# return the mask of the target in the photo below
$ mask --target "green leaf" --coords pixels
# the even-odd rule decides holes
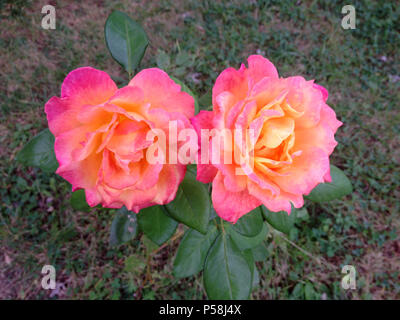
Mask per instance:
[[[248,262],[244,254],[240,251],[232,240],[229,235],[222,233],[217,238],[211,248],[206,258],[203,277],[205,290],[209,299],[226,299],[230,300],[235,299],[246,299],[250,296],[252,281],[252,272]]]
[[[317,299],[317,295],[312,284],[308,282],[307,282],[304,288],[305,299],[308,300],[313,300]]]
[[[171,217],[204,234],[206,233],[211,209],[211,200],[206,185],[196,180],[194,175],[190,172],[187,172],[187,174],[179,187],[175,199],[165,206]]]
[[[304,287],[302,283],[298,283],[294,288],[291,294],[291,297],[294,299],[304,299]]]
[[[193,97],[195,105],[195,113],[196,115],[199,111],[199,106],[197,97],[189,87],[180,80],[172,76],[170,76],[172,80],[174,80],[175,83],[181,86],[181,90],[184,92],[188,93],[189,95]]]
[[[115,216],[111,226],[110,241],[110,245],[114,246],[119,245],[126,242],[131,240],[136,236],[138,231],[137,220],[136,214],[129,211],[124,207],[118,210]]]
[[[84,212],[89,212],[91,208],[87,203],[86,201],[85,192],[83,189],[81,189],[72,193],[70,202],[73,209]]]
[[[251,250],[253,254],[254,260],[257,262],[261,261],[265,261],[268,257],[269,253],[267,248],[264,243],[265,242],[261,242],[260,244],[253,248]]]
[[[55,138],[49,130],[50,129],[46,129],[42,131],[25,145],[25,147],[17,154],[16,160],[26,166],[38,167],[47,172],[51,173],[55,172],[58,166],[54,151],[54,146]]]
[[[260,280],[259,271],[258,273],[257,267],[254,267],[253,278],[252,284],[252,288],[255,288],[259,286]]]
[[[342,170],[331,164],[330,171],[332,182],[330,183],[322,183],[316,186],[306,198],[312,201],[317,202],[325,202],[341,198],[351,193],[352,191],[352,187],[351,183]]]
[[[199,98],[199,103],[201,111],[202,110],[208,110],[211,108],[212,110],[212,90],[209,90],[203,95]]]
[[[257,277],[259,277],[252,252],[251,250],[246,250],[242,252],[248,264],[251,271],[252,280],[251,285],[251,287],[250,292],[252,288],[255,281],[258,281],[254,278]]]
[[[309,217],[308,211],[306,207],[303,207],[299,209],[296,209],[296,220],[301,220],[306,221],[310,218]]]
[[[197,168],[196,164],[190,164],[186,166],[187,170],[187,174],[186,172],[187,176],[189,174],[191,174],[195,179],[197,175]]]
[[[149,239],[158,245],[160,245],[167,241],[170,237],[174,234],[178,224],[176,221],[168,216],[165,211],[166,209],[162,206],[157,205],[140,210],[138,214],[138,221],[140,228]]]
[[[146,266],[146,262],[144,257],[138,254],[133,254],[131,255],[125,259],[125,264],[124,271],[133,273],[140,274],[144,270]]]
[[[175,62],[176,65],[181,66],[187,67],[190,63],[191,58],[189,54],[187,52],[183,51],[180,51],[176,57]]]
[[[159,245],[158,245],[151,240],[144,234],[143,234],[140,239],[142,244],[144,245],[146,256],[151,256],[151,253],[159,247]]]
[[[227,231],[231,236],[233,240],[239,249],[239,250],[243,251],[244,250],[253,248],[260,244],[266,237],[268,233],[268,228],[266,224],[261,220],[261,231],[256,235],[252,237],[245,236],[236,231],[236,229],[232,227],[230,228],[226,228]]]
[[[260,207],[257,207],[257,208],[251,211],[245,215],[240,218],[233,226],[234,229],[241,234],[245,236],[252,237],[260,233],[262,229],[263,225],[263,221]]]
[[[207,253],[218,234],[215,224],[210,223],[207,233],[204,235],[192,229],[187,230],[180,244],[174,261],[173,272],[175,277],[180,278],[191,276],[196,274],[203,269]]]
[[[167,70],[170,65],[170,58],[168,54],[164,51],[163,50],[159,50],[157,55],[156,57],[156,61],[157,65],[160,69]]]
[[[212,220],[218,217],[218,216],[214,208],[211,206],[211,210],[209,220]]]
[[[290,231],[294,226],[294,224],[296,217],[296,211],[294,207],[292,205],[292,210],[290,215],[285,211],[276,212],[272,212],[267,209],[263,204],[262,207],[262,211],[265,218],[270,225],[277,230],[286,234],[289,235]]]
[[[148,39],[146,34],[141,25],[130,18],[129,16],[122,12],[118,11],[114,11],[109,16],[105,24],[105,38],[107,46],[113,58],[124,67],[129,74],[131,76],[136,68],[138,67],[148,45]]]

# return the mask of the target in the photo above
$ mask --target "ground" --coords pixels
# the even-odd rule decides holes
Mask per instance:
[[[122,10],[143,25],[150,39],[150,44],[142,64],[143,68],[162,64],[168,73],[182,80],[200,96],[206,93],[222,70],[229,66],[238,67],[251,54],[262,54],[273,62],[282,76],[300,74],[326,87],[330,93],[328,102],[344,125],[337,131],[338,144],[331,161],[344,170],[353,183],[354,193],[346,198],[322,205],[307,204],[309,215],[299,220],[289,238],[271,232],[265,243],[269,252],[268,260],[258,264],[260,279],[251,299],[400,299],[400,169],[400,104],[400,6],[394,2],[355,1],[357,23],[355,30],[344,30],[341,26],[342,1],[172,1],[7,1],[0,3],[0,185],[0,243],[0,298],[37,299],[205,299],[201,276],[178,280],[173,278],[170,270],[180,237],[157,249],[149,241],[135,240],[118,247],[109,246],[109,228],[115,212],[95,209],[88,213],[74,211],[69,205],[70,185],[58,176],[46,174],[37,169],[23,167],[15,162],[15,156],[28,140],[47,125],[43,106],[50,97],[59,94],[62,81],[71,70],[83,66],[90,66],[107,71],[120,86],[128,81],[127,74],[111,59],[105,44],[103,30],[106,17],[115,9]],[[59,288],[51,293],[41,288],[41,268],[46,264],[56,265]],[[345,291],[340,287],[342,265],[354,265],[357,271],[357,289]],[[56,30],[41,29],[42,6],[50,3],[56,6]],[[169,64],[164,57],[164,53],[171,57]]]

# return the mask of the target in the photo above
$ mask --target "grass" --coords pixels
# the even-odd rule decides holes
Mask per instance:
[[[43,105],[50,97],[59,94],[62,81],[68,72],[78,67],[88,65],[107,71],[120,86],[128,81],[127,75],[111,58],[104,43],[103,26],[108,15],[114,9],[122,10],[143,25],[150,38],[150,44],[141,67],[151,67],[160,64],[172,75],[183,80],[200,95],[205,94],[221,71],[228,66],[238,67],[250,54],[258,53],[270,58],[282,76],[300,74],[328,88],[330,97],[328,101],[344,124],[337,133],[338,144],[331,161],[344,170],[354,184],[355,192],[347,198],[323,205],[307,204],[309,214],[299,220],[288,238],[276,233],[270,233],[265,244],[269,253],[268,260],[258,264],[261,280],[251,296],[255,299],[400,299],[400,169],[400,115],[399,111],[400,91],[400,7],[391,2],[361,1],[356,2],[357,25],[355,30],[342,30],[341,25],[341,9],[345,2],[319,1],[212,1],[103,1],[49,1],[56,6],[57,30],[41,30],[41,4],[31,1],[1,3],[0,66],[0,211],[0,298],[37,299],[205,299],[201,275],[179,281],[171,276],[173,258],[179,241],[174,241],[157,251],[149,241],[134,240],[119,247],[110,247],[108,243],[109,230],[114,211],[94,209],[91,213],[74,212],[69,205],[70,185],[57,176],[46,174],[36,169],[22,167],[14,161],[15,155],[29,139],[47,125]],[[46,264],[55,265],[60,286],[54,294],[41,289],[41,267]],[[346,291],[340,287],[342,265],[355,265],[357,272],[357,289]]]

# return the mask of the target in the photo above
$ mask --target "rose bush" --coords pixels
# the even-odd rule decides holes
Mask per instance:
[[[260,55],[253,55],[248,58],[248,69],[242,64],[239,70],[228,68],[219,75],[213,88],[212,97],[213,111],[202,111],[191,120],[199,135],[201,129],[227,129],[231,132],[236,129],[244,130],[252,128],[254,135],[253,139],[247,139],[244,147],[236,139],[233,143],[241,152],[248,156],[245,162],[224,163],[223,159],[216,164],[198,163],[197,179],[205,183],[212,182],[212,201],[217,214],[224,219],[234,223],[243,215],[263,204],[271,211],[276,212],[283,210],[290,214],[291,210],[291,203],[297,208],[303,207],[303,195],[308,195],[317,184],[331,180],[330,174],[329,157],[337,143],[334,138],[335,132],[342,123],[336,119],[335,113],[326,103],[329,94],[326,89],[300,76],[280,78],[276,69],[270,61]],[[221,144],[220,157],[233,149]],[[236,174],[239,167],[245,174]]]
[[[308,195],[306,200],[321,203],[342,198],[352,192],[351,182],[341,170],[330,163],[329,156],[337,145],[334,135],[341,122],[336,119],[335,113],[326,103],[329,94],[324,88],[299,76],[280,79],[273,63],[256,54],[248,58],[248,67],[242,65],[239,70],[229,68],[222,72],[216,80],[210,102],[206,93],[198,101],[195,94],[181,79],[172,79],[163,71],[157,68],[140,70],[140,64],[149,42],[144,29],[123,12],[115,11],[109,15],[105,24],[105,39],[111,55],[127,72],[130,80],[128,85],[119,89],[106,73],[89,67],[76,69],[67,76],[62,85],[60,97],[52,97],[45,106],[49,126],[29,141],[17,155],[17,161],[27,166],[38,167],[48,173],[56,172],[72,184],[71,206],[74,210],[88,212],[98,204],[110,208],[121,208],[115,211],[97,208],[92,211],[112,213],[113,219],[110,229],[110,246],[117,246],[141,238],[145,251],[147,263],[146,281],[151,277],[151,257],[168,241],[183,236],[173,263],[173,275],[178,278],[192,276],[202,271],[205,290],[209,299],[248,299],[259,277],[255,261],[265,261],[270,255],[265,242],[272,238],[296,235],[296,223],[309,216],[307,208],[295,209],[303,206],[303,196]],[[213,104],[213,111],[203,111],[194,116],[200,107],[207,107]],[[125,259],[125,266],[140,257],[136,254]],[[198,155],[197,168],[191,165],[185,174],[187,164],[194,160]],[[178,223],[186,225],[184,234]],[[166,58],[155,58],[158,63]],[[212,188],[204,184],[212,182]]]
[[[170,120],[176,120],[178,131],[191,126],[189,118],[194,116],[194,100],[189,94],[182,92],[180,87],[162,70],[155,68],[142,70],[124,87],[120,89],[106,73],[89,67],[83,67],[75,70],[68,74],[62,85],[60,97],[52,97],[45,106],[50,131],[55,135],[55,152],[59,165],[56,172],[72,184],[73,190],[84,189],[89,206],[95,206],[100,203],[105,207],[119,208],[125,205],[127,209],[137,212],[142,208],[158,204],[166,204],[174,199],[179,185],[184,177],[186,169],[184,163],[168,164],[168,142],[166,151],[161,157],[165,160],[151,165],[146,157],[146,149],[155,142],[145,138],[150,130],[164,130],[168,140],[168,125]]]

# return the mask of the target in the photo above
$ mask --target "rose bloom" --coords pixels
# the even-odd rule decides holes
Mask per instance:
[[[55,152],[59,165],[56,173],[71,183],[73,190],[84,189],[89,206],[101,205],[111,208],[118,208],[125,205],[127,209],[137,212],[142,208],[158,204],[166,204],[174,199],[177,189],[185,174],[186,169],[184,164],[168,164],[168,149],[158,156],[165,160],[151,165],[146,158],[146,150],[158,139],[153,134],[153,139],[146,139],[148,132],[156,129],[165,131],[168,140],[168,124],[170,120],[176,120],[178,132],[185,128],[192,128],[189,118],[194,116],[194,99],[186,93],[163,71],[155,68],[142,70],[125,87],[118,89],[116,85],[106,73],[89,67],[83,67],[75,70],[68,74],[62,85],[60,97],[52,97],[45,106],[50,131],[55,135]]]
[[[342,123],[336,119],[335,113],[326,103],[329,94],[326,89],[300,76],[280,78],[276,69],[270,61],[260,55],[253,55],[248,58],[248,69],[242,64],[239,70],[228,68],[219,75],[214,85],[212,95],[213,111],[202,111],[191,120],[199,135],[201,129],[210,129],[251,130],[254,134],[252,139],[244,139],[246,148],[235,140],[234,147],[238,148],[248,160],[238,162],[233,155],[231,164],[221,161],[216,164],[198,164],[197,179],[205,183],[212,182],[212,202],[217,213],[221,218],[234,223],[243,215],[263,204],[271,211],[276,212],[284,210],[290,215],[292,203],[297,209],[303,206],[303,195],[307,195],[319,183],[331,181],[329,166],[329,157],[337,144],[333,135]],[[221,156],[233,150],[222,143],[220,152]]]

